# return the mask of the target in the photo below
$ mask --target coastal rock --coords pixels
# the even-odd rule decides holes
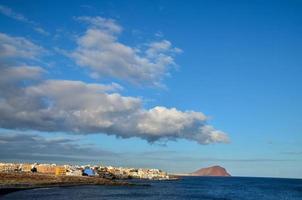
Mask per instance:
[[[211,166],[213,167],[203,168],[198,170],[192,173],[191,174],[191,175],[196,176],[231,176],[226,170],[226,169],[220,166]]]

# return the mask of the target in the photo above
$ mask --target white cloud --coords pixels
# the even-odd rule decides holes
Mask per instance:
[[[45,49],[41,47],[22,37],[13,37],[3,33],[0,33],[0,58],[19,58],[32,59],[36,59],[38,55],[39,55],[46,52],[46,50]]]
[[[80,16],[82,17],[75,17],[75,19],[79,21],[84,22],[96,28],[102,29],[103,31],[107,31],[111,33],[119,33],[122,31],[122,27],[116,23],[116,21],[112,19],[103,18],[98,16],[96,17]]]
[[[85,34],[79,37],[77,41],[78,47],[70,55],[78,65],[89,68],[92,72],[94,77],[110,77],[122,80],[125,80],[135,84],[140,84],[156,86],[161,85],[161,82],[164,77],[168,73],[170,66],[175,65],[174,58],[175,54],[181,53],[181,50],[172,46],[171,42],[164,40],[150,43],[143,49],[138,49],[124,44],[118,41],[118,37],[122,30],[122,29],[114,20],[97,17],[80,17],[75,19],[91,24],[85,33]]]
[[[174,108],[159,106],[149,109],[144,109],[141,98],[124,96],[117,92],[123,88],[116,83],[108,84],[85,83],[81,81],[61,80],[45,80],[43,76],[45,70],[38,66],[0,64],[0,127],[10,129],[23,129],[28,130],[68,132],[78,134],[85,134],[96,133],[112,135],[124,138],[137,137],[152,142],[160,140],[175,140],[181,138],[195,141],[201,144],[228,142],[228,138],[226,134],[208,125],[208,119],[203,113],[191,111],[181,111]],[[45,50],[22,37],[13,37],[0,33],[0,60],[10,58],[15,61],[21,58],[32,60],[38,56]],[[114,36],[95,29],[89,29],[89,36],[97,37],[97,40],[86,37],[80,38],[78,42],[84,47],[99,48],[100,44],[110,43],[101,48],[110,49],[123,57],[120,62],[136,62],[148,63],[145,58],[137,57],[133,49],[115,42]],[[149,54],[160,60],[163,52],[176,51],[167,40],[162,42],[150,45]],[[129,73],[129,71],[140,77],[143,72],[130,65],[129,69],[121,73]],[[114,62],[109,55],[103,57],[109,59],[108,63]],[[118,55],[111,55],[117,60]],[[125,55],[130,56],[126,60]],[[152,70],[147,67],[145,70]],[[128,66],[128,63],[123,66]]]
[[[160,134],[158,135],[166,134],[169,136],[168,134],[181,134],[181,131],[185,129],[186,127],[191,125],[198,121],[202,122],[206,120],[206,116],[204,114],[190,111],[182,112],[174,108],[169,109],[164,107],[157,106],[157,107],[151,109],[142,113],[142,116],[139,121],[138,127],[140,131],[155,135]]]
[[[2,69],[1,70],[0,83],[5,84],[10,83],[10,82],[14,83],[21,80],[23,81],[28,80],[36,80],[40,78],[41,76],[45,71],[45,70],[39,67],[35,66],[21,66],[17,67],[11,67],[9,68],[5,67],[1,67]]]
[[[90,84],[79,81],[55,80],[48,80],[20,86],[20,82],[33,80],[37,81],[44,71],[39,68],[29,67],[9,68],[5,68],[0,70],[0,74],[5,74],[5,78],[0,79],[1,88],[0,109],[0,125],[2,128],[17,129],[24,129],[44,131],[62,131],[79,134],[102,133],[113,135],[124,138],[137,137],[153,142],[159,140],[174,140],[180,138],[196,141],[201,144],[205,144],[228,141],[226,134],[207,125],[207,117],[203,114],[199,112],[187,111],[180,111],[175,108],[157,107],[147,110],[142,107],[142,101],[140,98],[123,96],[115,92],[121,88],[115,84],[108,85],[96,84]]]
[[[173,53],[181,53],[182,51],[181,49],[177,48],[173,48],[171,42],[166,40],[162,40],[162,41],[153,42],[149,44],[149,47],[146,52],[147,56],[150,56],[148,57],[152,58],[156,57],[155,58],[159,56],[159,54],[164,53],[168,53],[166,52]]]

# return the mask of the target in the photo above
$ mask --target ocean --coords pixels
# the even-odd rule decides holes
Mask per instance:
[[[92,200],[100,199],[109,200],[133,199],[156,200],[166,199],[177,200],[183,199],[218,200],[296,200],[302,200],[302,179],[259,178],[231,177],[184,177],[180,180],[172,181],[137,181],[135,182],[151,184],[148,186],[87,186],[65,187],[61,187],[38,189],[20,191],[8,194],[2,197],[3,200],[17,200],[21,199],[30,200],[34,199],[39,200],[43,199],[48,200],[81,200],[85,199]]]

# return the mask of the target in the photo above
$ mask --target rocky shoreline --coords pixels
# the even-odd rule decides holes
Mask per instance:
[[[39,188],[56,187],[67,187],[85,185],[99,185],[122,186],[126,186],[137,185],[135,184],[122,181],[115,181],[102,178],[98,177],[94,177],[72,176],[58,176],[45,174],[33,173],[27,173],[17,172],[15,173],[0,173],[0,195],[4,195],[8,193],[17,191],[22,190]]]

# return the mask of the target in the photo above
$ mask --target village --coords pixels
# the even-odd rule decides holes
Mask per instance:
[[[84,176],[99,177],[107,179],[138,179],[161,180],[169,180],[170,178],[168,174],[158,169],[129,168],[117,167],[96,165],[90,166],[92,165],[85,165],[81,166],[77,165],[65,165],[49,164],[27,163],[0,163],[0,172],[10,173],[11,172],[19,172],[30,173],[45,174],[59,176]]]

